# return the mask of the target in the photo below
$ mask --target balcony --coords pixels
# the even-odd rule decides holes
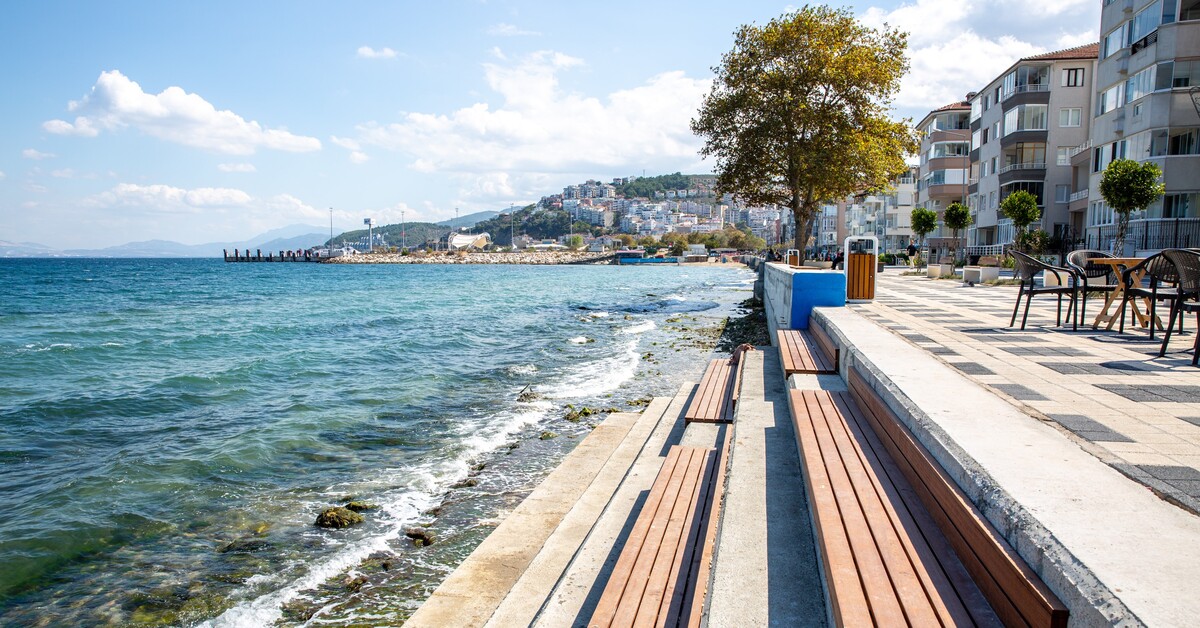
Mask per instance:
[[[1048,104],[1049,100],[1050,85],[1047,82],[1042,84],[1024,85],[1017,85],[1013,90],[1003,93],[1000,101],[1005,104],[1006,111],[1013,106],[1024,104]]]
[[[1070,158],[1073,158],[1079,154],[1088,150],[1092,147],[1092,142],[1090,138],[1089,140],[1078,146],[1072,149],[1070,153]]]
[[[1012,147],[1019,143],[1046,143],[1049,132],[1045,129],[1033,129],[1025,130],[1015,131],[1001,137],[1001,147],[1005,149]]]
[[[1046,166],[1044,162],[1028,162],[1024,163],[1012,164],[1003,168],[999,172],[999,182],[1001,186],[1006,185],[1015,181],[1043,181],[1045,177]]]
[[[1089,196],[1089,189],[1086,188],[1081,190],[1070,195],[1069,200],[1072,203],[1079,200],[1083,199],[1087,199]]]

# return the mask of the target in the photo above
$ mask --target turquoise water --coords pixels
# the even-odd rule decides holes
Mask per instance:
[[[401,620],[590,427],[562,420],[565,404],[627,409],[630,399],[673,393],[712,346],[695,332],[719,324],[747,294],[752,276],[745,270],[698,268],[225,264],[218,260],[0,260],[0,566],[0,625],[297,625],[310,621],[334,625]],[[313,527],[318,511],[352,497],[379,505],[360,526],[338,532]],[[413,523],[429,524],[438,536],[433,547],[414,549],[402,532]],[[520,403],[516,395],[528,385],[540,398]]]

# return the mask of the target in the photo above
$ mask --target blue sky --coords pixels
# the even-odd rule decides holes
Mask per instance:
[[[244,239],[270,229],[296,223],[325,225],[332,207],[337,229],[357,228],[368,215],[383,225],[405,219],[436,221],[462,214],[526,204],[582,179],[712,170],[696,154],[700,143],[687,126],[739,24],[765,22],[799,5],[767,1],[662,3],[652,1],[591,3],[502,1],[390,2],[73,2],[13,0],[0,6],[0,241],[36,242],[60,248],[109,246],[135,240],[164,239],[189,243]],[[1020,57],[1096,40],[1101,0],[918,0],[847,5],[868,24],[888,23],[910,31],[912,69],[896,102],[897,117],[915,117],[977,89]]]

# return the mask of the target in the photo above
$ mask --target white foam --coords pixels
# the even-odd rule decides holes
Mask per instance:
[[[523,365],[517,365],[508,367],[507,372],[511,375],[529,375],[535,373],[539,370],[537,366],[533,364],[527,364]]]
[[[626,328],[622,329],[617,333],[626,334],[638,334],[650,331],[656,328],[656,323],[652,320],[646,320]]]
[[[576,344],[584,344],[590,341],[586,336],[580,336],[573,338],[569,339],[569,342]]]
[[[613,356],[598,361],[579,364],[543,392],[548,397],[557,399],[590,397],[617,390],[623,383],[634,377],[640,357],[637,351],[637,339],[632,339],[623,347],[623,351],[614,352]]]
[[[407,524],[411,522],[424,510],[434,505],[434,496],[419,492],[406,492],[399,500],[383,507],[381,514],[389,519],[386,523],[388,527],[384,533],[363,539],[336,552],[325,559],[312,562],[308,571],[279,589],[233,607],[214,619],[198,624],[207,628],[254,628],[273,624],[282,618],[282,607],[305,591],[312,589],[361,563],[375,552],[389,550],[388,542],[398,538]],[[264,581],[256,576],[248,580],[248,584]]]

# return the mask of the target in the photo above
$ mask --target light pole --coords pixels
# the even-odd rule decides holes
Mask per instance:
[[[333,208],[331,207],[329,208],[330,218],[330,236],[328,245],[328,249],[332,252],[333,244]]]
[[[517,250],[516,249],[515,244],[515,221],[514,204],[510,202],[510,245],[513,251]]]
[[[404,210],[401,210],[402,228],[402,245],[401,249],[402,251],[407,248],[406,239],[406,234],[405,215]]]
[[[367,253],[370,253],[373,249],[373,230],[374,220],[371,218],[365,218],[363,221],[364,224],[368,226],[368,234]]]

